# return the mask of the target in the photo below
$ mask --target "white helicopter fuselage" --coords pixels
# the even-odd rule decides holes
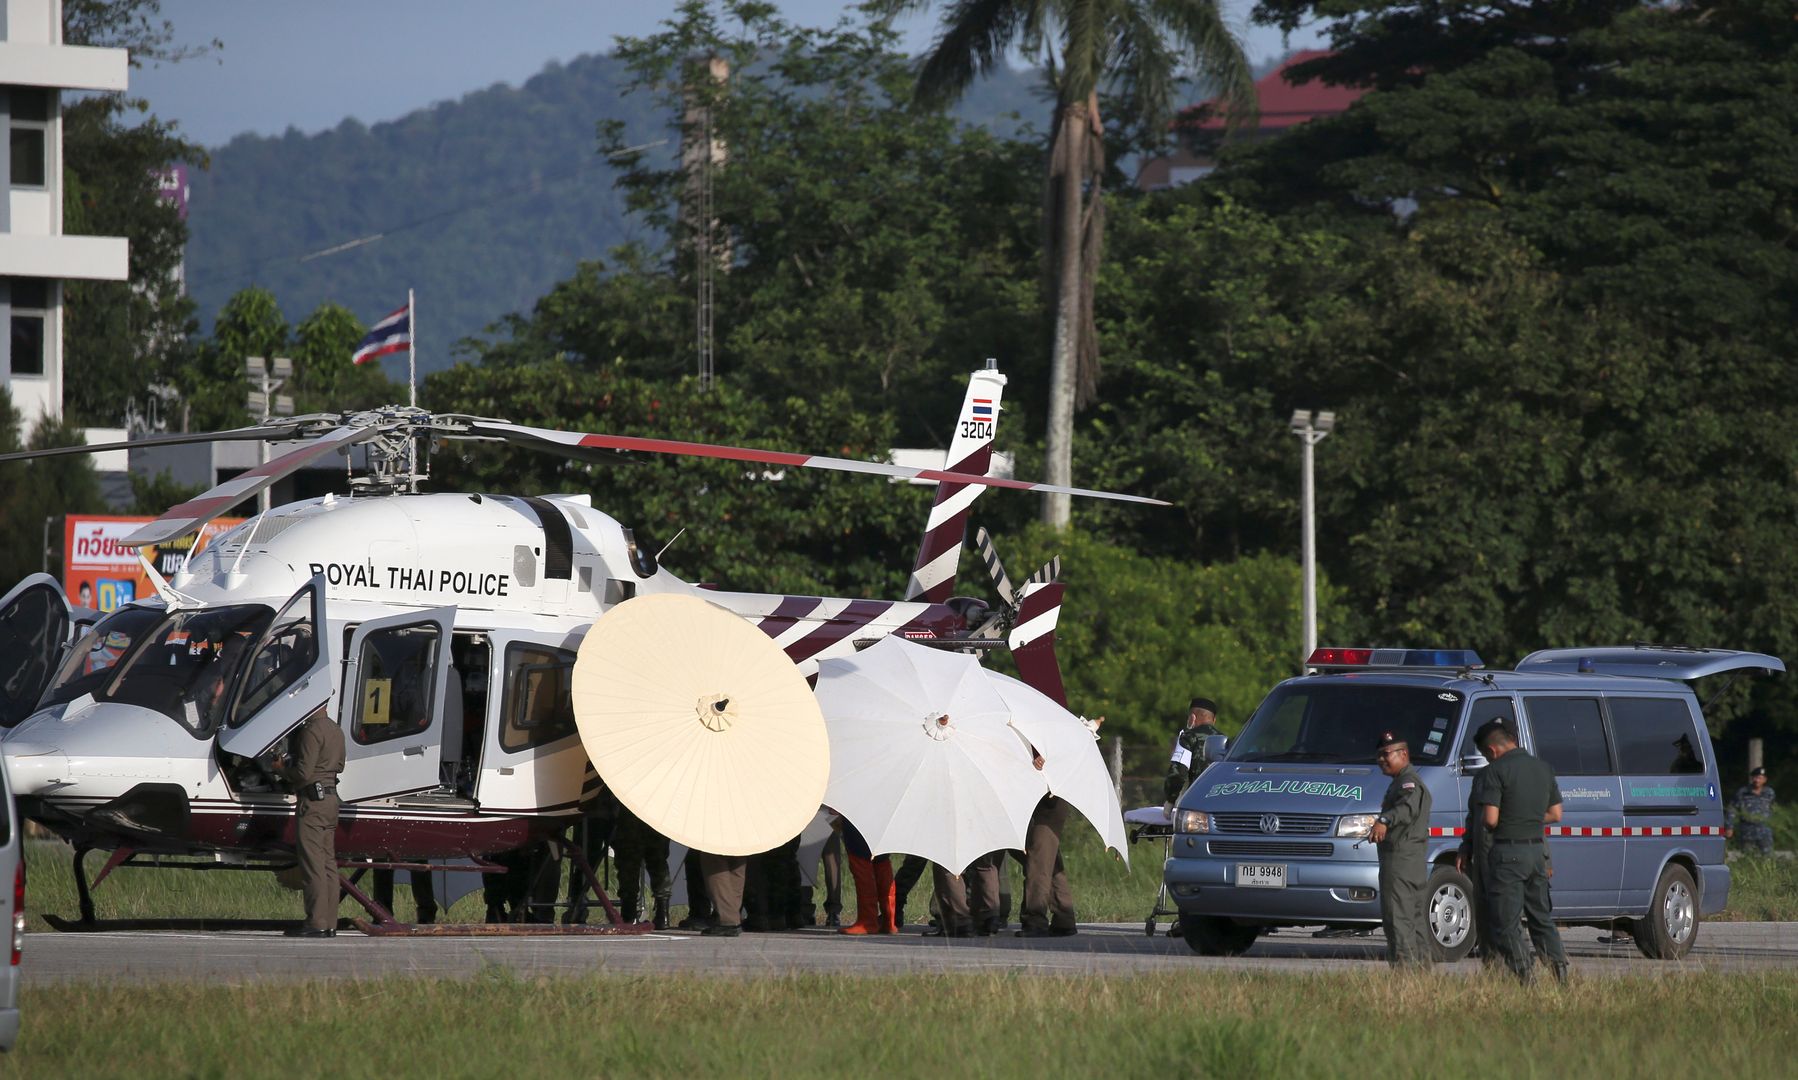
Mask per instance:
[[[3,748],[15,788],[28,811],[80,845],[169,851],[266,852],[292,845],[293,802],[268,772],[270,754],[303,718],[323,706],[347,734],[338,852],[352,857],[439,858],[507,851],[560,828],[597,787],[566,700],[575,651],[594,619],[636,594],[691,593],[757,622],[804,671],[888,632],[940,638],[965,633],[966,620],[946,604],[722,592],[693,585],[660,568],[621,525],[580,497],[410,494],[334,497],[287,505],[250,519],[194,556],[157,599],[112,612],[73,648],[39,710],[6,734]]]

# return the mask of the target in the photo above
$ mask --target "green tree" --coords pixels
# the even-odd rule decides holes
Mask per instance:
[[[788,26],[762,4],[725,5],[742,29],[726,35],[711,5],[691,1],[663,34],[619,41],[617,55],[631,70],[633,90],[651,92],[672,116],[703,104],[725,159],[714,171],[714,211],[728,259],[715,276],[718,375],[773,401],[842,388],[863,408],[893,411],[903,438],[944,445],[964,385],[959,377],[990,355],[1027,375],[1038,300],[1017,271],[1035,258],[1037,238],[1028,207],[1040,165],[1030,147],[910,106],[911,76],[885,25],[812,30]],[[624,152],[625,130],[605,126],[601,149],[619,155],[619,183],[645,221],[676,240],[658,261],[635,249],[615,253],[614,267],[586,269],[537,306],[535,330],[514,337],[523,348],[488,352],[509,362],[559,353],[586,362],[621,360],[634,373],[669,375],[694,371],[694,259],[681,214],[691,186],[687,172],[664,158]],[[689,60],[697,54],[727,58],[732,74],[726,82],[690,78]]]
[[[122,426],[131,407],[146,408],[150,390],[188,360],[186,337],[194,331],[193,303],[186,298],[178,274],[188,233],[174,206],[160,196],[157,177],[167,165],[204,163],[203,150],[180,136],[173,125],[148,114],[148,103],[125,94],[96,94],[67,99],[63,103],[64,231],[71,234],[123,236],[129,241],[128,281],[116,282],[70,280],[64,284],[64,410],[79,423]],[[63,39],[70,45],[127,48],[133,68],[148,59],[171,63],[203,51],[175,45],[173,25],[160,17],[157,0],[70,0],[63,5]]]
[[[10,525],[0,535],[0,592],[27,575],[48,569],[53,575],[61,571],[56,551],[60,550],[64,514],[106,512],[91,460],[86,455],[76,454],[31,460],[0,462],[0,518]],[[42,416],[35,422],[28,442],[20,442],[20,418],[8,394],[0,393],[0,452],[44,449],[81,444],[81,430],[66,422]]]
[[[246,402],[249,387],[243,360],[253,356],[268,358],[286,354],[291,331],[274,295],[264,288],[252,287],[237,292],[219,313],[211,338],[198,344],[191,362],[174,373],[172,383],[179,393],[181,431],[200,431],[237,427],[249,421]]]
[[[978,75],[998,66],[1014,44],[1048,61],[1055,98],[1044,200],[1044,232],[1055,314],[1049,378],[1049,408],[1046,429],[1046,480],[1060,484],[1072,483],[1074,412],[1096,396],[1099,344],[1093,317],[1093,292],[1101,261],[1104,220],[1101,180],[1105,170],[1104,129],[1099,112],[1099,94],[1114,85],[1130,119],[1153,131],[1165,127],[1182,67],[1208,77],[1237,114],[1255,111],[1251,69],[1216,0],[961,0],[946,13],[937,42],[921,62],[917,86],[920,99],[939,103],[960,96]],[[1067,496],[1046,496],[1043,520],[1058,527],[1068,524],[1070,504]],[[915,10],[926,6],[927,0],[894,0],[893,10]]]
[[[408,399],[405,387],[386,377],[378,363],[354,364],[350,358],[367,329],[343,306],[333,303],[322,304],[295,328],[289,351],[296,371],[291,385],[286,391],[294,397],[296,413],[345,412],[368,409],[387,404],[403,403]]]

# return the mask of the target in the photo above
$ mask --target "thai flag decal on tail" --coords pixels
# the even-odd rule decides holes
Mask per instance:
[[[971,412],[970,419],[979,422],[991,422],[994,417],[993,401],[989,398],[974,398],[971,402]]]
[[[907,599],[935,603],[946,602],[951,595],[971,505],[985,491],[982,486],[951,482],[939,484],[919,554],[907,591]],[[983,475],[990,473],[997,414],[1007,378],[993,366],[971,373],[958,423],[944,463],[947,471]]]
[[[389,314],[375,324],[358,345],[352,357],[352,362],[358,365],[381,356],[408,348],[412,341],[412,324],[410,303]]]

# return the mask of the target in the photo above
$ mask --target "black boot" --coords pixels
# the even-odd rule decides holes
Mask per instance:
[[[1559,962],[1552,965],[1553,974],[1557,983],[1563,986],[1568,984],[1570,972],[1570,968],[1568,962]]]
[[[666,898],[657,898],[654,903],[653,928],[658,931],[664,931],[670,929],[670,922],[668,909],[669,903]]]

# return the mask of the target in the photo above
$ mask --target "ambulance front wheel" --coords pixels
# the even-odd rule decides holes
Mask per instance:
[[[1240,925],[1229,919],[1204,916],[1182,915],[1179,922],[1184,940],[1198,954],[1206,956],[1234,956],[1243,954],[1253,946],[1261,932],[1261,927]]]
[[[1469,878],[1455,869],[1452,864],[1444,863],[1434,867],[1427,883],[1427,916],[1431,950],[1435,961],[1439,963],[1453,963],[1465,958],[1476,944],[1476,910],[1472,885]]]

